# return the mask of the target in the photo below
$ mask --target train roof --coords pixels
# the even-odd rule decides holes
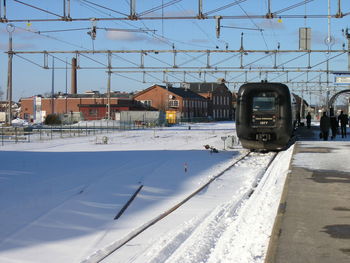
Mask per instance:
[[[290,92],[288,86],[282,83],[274,82],[249,82],[251,83],[246,83],[241,86],[238,91],[238,96],[242,96],[244,94],[250,94],[251,92],[260,91],[272,91],[276,92],[281,95],[283,94],[288,95],[286,94],[290,95]]]

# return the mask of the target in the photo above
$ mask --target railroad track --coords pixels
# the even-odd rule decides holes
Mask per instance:
[[[171,214],[191,199],[197,195],[205,189],[216,180],[226,173],[229,170],[251,156],[252,152],[249,151],[245,153],[238,158],[222,171],[211,178],[204,184],[197,189],[185,198],[161,214],[157,216],[137,229],[130,233],[124,238],[104,248],[97,251],[81,262],[84,263],[96,263],[102,261],[108,257],[145,231],[152,226],[156,224],[163,219]],[[267,170],[277,155],[277,152],[271,156],[271,158],[266,166],[260,174],[255,180],[251,187],[244,193],[235,205],[236,209],[246,200],[250,198]]]

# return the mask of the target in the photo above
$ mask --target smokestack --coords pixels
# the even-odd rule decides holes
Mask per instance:
[[[71,76],[71,94],[77,94],[77,74],[76,70],[77,66],[77,60],[76,58],[72,58],[72,64],[71,62],[72,67]]]

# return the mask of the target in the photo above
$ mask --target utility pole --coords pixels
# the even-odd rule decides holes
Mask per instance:
[[[55,67],[54,62],[54,58],[53,56],[52,65],[52,82],[51,97],[51,114],[54,114],[55,113],[54,108],[54,102],[55,104],[54,99],[55,101],[54,95],[55,97],[54,92],[54,79],[55,73],[54,71]]]
[[[110,120],[111,118],[111,104],[110,106],[111,100],[111,76],[112,70],[111,72],[112,62],[112,54],[110,53],[108,53],[108,75],[107,92],[107,119]]]
[[[350,73],[350,33],[348,28],[346,28],[345,33],[345,35],[348,41],[348,70]]]
[[[130,0],[130,12],[129,19],[132,20],[137,20],[136,9],[136,0]]]
[[[328,46],[328,50],[330,50],[333,43],[333,39],[331,35],[331,18],[330,14],[331,10],[331,5],[330,0],[328,0],[328,35],[325,41],[326,45]],[[329,103],[329,97],[330,93],[329,86],[329,57],[330,53],[326,53],[327,59],[326,64],[327,76],[326,74],[327,79],[327,83],[326,100],[326,108],[328,112],[330,106]]]
[[[110,92],[111,88],[111,72],[112,74],[111,70],[108,71],[108,75],[107,92],[107,119],[110,120],[111,118],[111,108],[110,104],[111,94]]]
[[[203,5],[202,0],[198,0],[198,19],[203,19],[205,18],[203,14]]]
[[[7,94],[8,106],[7,119],[7,123],[10,127],[11,126],[12,116],[12,62],[13,56],[12,37],[12,33],[14,32],[15,28],[16,27],[12,24],[8,24],[6,28],[9,34],[9,38],[8,57],[8,69],[7,88]]]

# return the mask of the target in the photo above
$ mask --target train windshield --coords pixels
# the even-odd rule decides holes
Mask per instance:
[[[276,99],[275,97],[257,96],[255,97],[253,97],[253,102],[252,107],[253,105],[253,111],[274,111],[276,107]]]

